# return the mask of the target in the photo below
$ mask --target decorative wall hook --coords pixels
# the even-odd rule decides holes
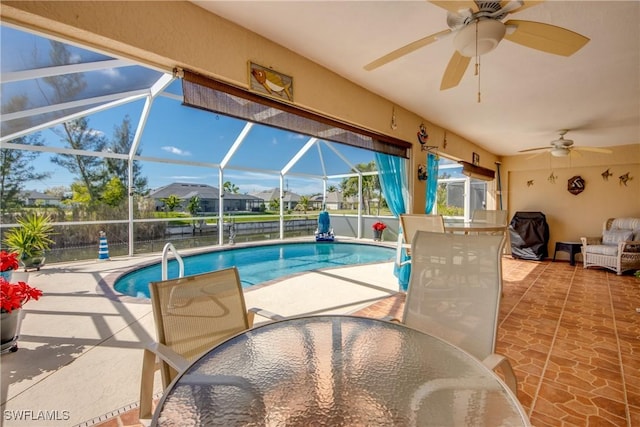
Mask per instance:
[[[557,178],[558,178],[556,174],[555,176],[553,170],[547,179],[551,184],[555,184]]]
[[[392,130],[396,130],[397,129],[397,125],[395,111],[395,107],[392,107],[392,113],[390,126]]]
[[[604,181],[608,181],[608,178],[611,176],[613,176],[613,173],[610,172],[610,168],[609,168],[601,174],[602,177]]]

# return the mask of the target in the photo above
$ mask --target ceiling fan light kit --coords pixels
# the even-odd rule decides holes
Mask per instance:
[[[565,157],[570,155],[572,151],[576,150],[576,155],[580,151],[586,151],[607,154],[611,154],[612,150],[604,148],[594,147],[584,147],[574,146],[574,141],[570,139],[565,139],[564,136],[570,131],[567,129],[563,129],[558,131],[560,135],[558,139],[551,141],[550,147],[540,147],[522,150],[519,151],[520,153],[538,151],[548,151],[553,157]]]
[[[490,19],[477,20],[475,24],[469,25],[459,30],[453,41],[455,49],[462,55],[467,57],[471,57],[483,55],[495,49],[503,38],[506,32],[506,27],[502,22]]]
[[[557,157],[564,157],[568,156],[570,152],[568,148],[552,148],[550,152],[552,156]]]

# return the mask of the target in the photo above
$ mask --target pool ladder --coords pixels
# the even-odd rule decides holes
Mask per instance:
[[[168,260],[169,252],[173,253],[174,258],[176,259],[179,265],[179,277],[184,277],[184,262],[182,257],[171,243],[166,243],[163,249],[162,255],[161,272],[163,281],[168,279]]]

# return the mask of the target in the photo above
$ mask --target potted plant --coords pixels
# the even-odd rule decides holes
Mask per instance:
[[[19,322],[22,306],[32,299],[37,300],[42,296],[42,291],[36,288],[30,286],[25,282],[21,281],[13,283],[2,275],[0,278],[0,352],[2,353],[10,351],[13,352],[17,350],[17,343]]]
[[[374,241],[378,241],[382,240],[382,234],[384,230],[387,227],[385,223],[379,221],[375,223],[374,223],[372,227],[374,231]]]
[[[45,259],[45,251],[50,249],[50,245],[55,243],[49,236],[54,232],[50,215],[33,214],[28,214],[18,219],[19,226],[9,230],[6,234],[4,242],[9,249],[17,253],[19,261],[23,264],[25,271],[30,268],[36,268],[38,271],[44,263]]]
[[[14,252],[8,252],[3,249],[0,253],[0,277],[2,277],[9,282],[11,280],[13,271],[19,269],[18,257],[18,253]]]

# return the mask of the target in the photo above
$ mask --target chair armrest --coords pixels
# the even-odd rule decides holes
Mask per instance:
[[[619,243],[619,247],[618,249],[620,254],[624,252],[629,253],[640,253],[640,241],[625,241]]]
[[[156,363],[157,357],[179,372],[184,371],[189,365],[189,361],[168,347],[156,342],[145,345],[144,349],[142,371],[141,378],[139,416],[140,420],[149,420],[151,417],[151,412],[153,396],[153,389],[154,375],[156,368]]]
[[[186,369],[191,363],[181,355],[176,352],[172,349],[160,343],[155,342],[145,345],[145,351],[154,353],[153,354],[157,357],[168,364],[170,366],[177,371],[180,372]]]
[[[254,319],[256,314],[262,317],[267,318],[274,321],[285,320],[285,317],[274,313],[267,310],[255,307],[247,309],[247,315],[249,327],[253,327]]]
[[[596,237],[580,237],[583,246],[590,245],[597,245],[602,244],[602,239],[601,235]]]
[[[509,361],[505,356],[499,354],[493,353],[486,357],[482,362],[484,365],[493,370],[500,368],[500,370],[504,377],[504,381],[507,385],[513,392],[517,397],[517,380],[515,374]]]

